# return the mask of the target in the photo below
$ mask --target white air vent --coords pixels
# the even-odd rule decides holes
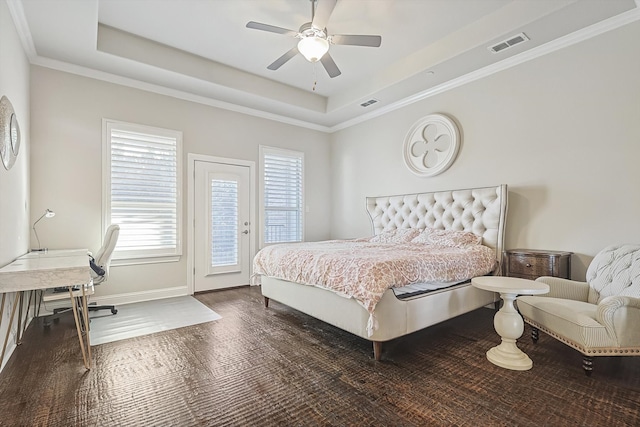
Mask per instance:
[[[373,104],[378,102],[378,100],[376,99],[371,99],[365,102],[360,104],[363,107],[367,107]]]
[[[520,33],[494,45],[488,48],[491,52],[496,53],[502,51],[529,40],[529,39],[524,33]]]

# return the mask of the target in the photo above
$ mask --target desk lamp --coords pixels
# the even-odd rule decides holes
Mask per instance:
[[[40,220],[41,220],[46,217],[47,218],[51,218],[55,216],[55,212],[51,211],[50,209],[46,209],[44,214],[37,220],[34,223],[32,227],[33,230],[37,241],[38,243],[38,248],[36,249],[32,249],[32,251],[47,251],[47,248],[41,248],[39,238],[36,230],[36,226]]]

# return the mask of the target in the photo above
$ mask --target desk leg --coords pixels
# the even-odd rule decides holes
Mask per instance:
[[[20,291],[19,294],[19,302],[18,315],[17,334],[16,345],[20,345],[22,340],[21,341],[22,323],[22,317],[24,297],[24,292],[26,291]]]
[[[25,332],[27,327],[27,323],[29,315],[31,305],[31,301],[33,298],[35,302],[35,300],[34,296],[36,291],[32,290],[24,292],[28,292],[26,312],[24,316],[24,320],[22,325],[22,329],[19,340],[19,343],[21,343]],[[21,306],[22,308],[22,304],[21,302]],[[35,304],[34,307],[35,309]]]
[[[89,321],[89,313],[86,293],[84,284],[82,287],[82,299],[84,314],[83,319],[84,317],[86,343],[89,362],[89,368],[91,368],[92,361],[91,350],[90,338]]]
[[[86,369],[90,369],[90,365],[88,362],[86,353],[85,348],[85,344],[82,335],[81,327],[79,317],[77,312],[78,308],[75,298],[73,294],[73,290],[71,286],[69,286],[69,293],[71,301],[73,313],[79,341],[82,353],[84,364]]]
[[[6,296],[6,292],[2,294],[2,299],[0,305],[0,327],[2,323],[4,309]]]
[[[4,309],[6,297],[6,293],[2,293],[2,299],[0,305],[0,326],[1,326],[3,318]],[[5,341],[5,346],[3,346],[2,355],[2,357],[0,357],[0,368],[2,365],[6,344],[6,339]]]
[[[9,336],[11,332],[13,320],[15,313],[19,300],[20,299],[18,294],[16,294],[15,297],[13,306],[11,314],[7,331],[4,342],[1,355],[0,356],[0,365],[4,359],[4,357]],[[3,298],[3,302],[4,304],[4,300]]]
[[[41,307],[44,294],[44,290],[40,290],[36,291],[38,296],[36,297],[37,299],[37,309],[35,303],[35,298],[34,301],[34,309],[36,310],[35,317],[39,317],[39,315]]]

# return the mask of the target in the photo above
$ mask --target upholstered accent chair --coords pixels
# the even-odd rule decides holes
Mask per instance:
[[[520,296],[517,301],[518,308],[525,321],[532,326],[532,340],[538,342],[539,329],[582,353],[584,371],[589,376],[593,370],[593,356],[640,356],[640,245],[618,245],[605,248],[594,257],[587,270],[586,282],[582,282],[552,277],[541,277],[536,280],[546,283],[550,286],[550,293],[539,296]]]

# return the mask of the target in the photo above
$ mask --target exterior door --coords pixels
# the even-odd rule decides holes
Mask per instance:
[[[194,236],[195,252],[194,269],[195,273],[194,288],[196,292],[239,286],[249,284],[251,255],[250,250],[251,229],[250,216],[250,170],[248,166],[202,161],[195,161],[194,193]]]

